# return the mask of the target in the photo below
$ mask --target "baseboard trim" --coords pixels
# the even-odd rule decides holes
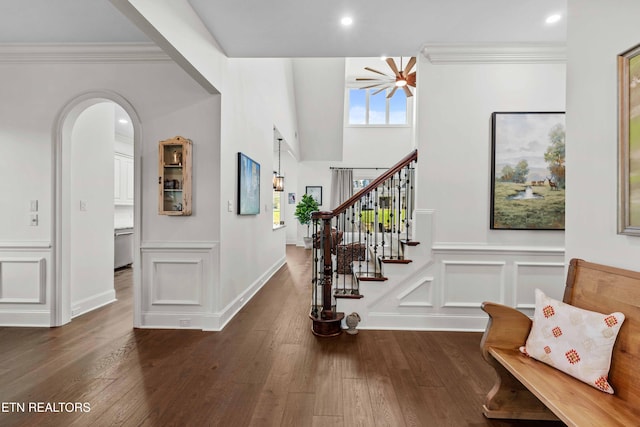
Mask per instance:
[[[84,299],[76,302],[72,302],[72,310],[71,317],[72,319],[117,301],[114,288],[105,292]]]
[[[0,313],[0,324],[3,327],[51,327],[51,315],[50,311],[22,310],[2,310]]]
[[[357,328],[367,330],[402,330],[425,331],[452,331],[481,332],[485,330],[488,319],[487,315],[468,315],[470,316],[436,314],[426,315],[420,315],[412,314],[406,315],[395,313],[369,313]]]
[[[247,288],[244,292],[239,295],[220,312],[209,315],[205,315],[203,319],[203,330],[208,331],[221,331],[228,323],[253,297],[271,278],[271,277],[285,265],[286,261],[286,257],[282,257],[277,262]]]

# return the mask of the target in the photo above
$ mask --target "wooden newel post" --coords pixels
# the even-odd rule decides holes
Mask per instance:
[[[321,212],[323,224],[322,235],[321,241],[323,246],[322,248],[324,264],[323,265],[323,271],[322,294],[323,308],[321,314],[321,318],[325,320],[333,319],[332,300],[331,294],[332,286],[332,277],[333,273],[331,253],[331,212]]]
[[[319,317],[310,316],[313,321],[312,330],[314,334],[318,336],[327,337],[339,335],[342,331],[341,322],[344,317],[344,313],[338,313],[333,311],[332,302],[332,281],[333,271],[332,248],[333,239],[331,227],[331,223],[333,216],[333,212],[329,211],[327,212],[315,212],[311,215],[313,220],[321,220],[323,224],[321,236],[313,236],[314,241],[314,245],[323,245],[320,249],[323,255],[323,262],[322,269],[323,273],[322,282],[322,310]]]

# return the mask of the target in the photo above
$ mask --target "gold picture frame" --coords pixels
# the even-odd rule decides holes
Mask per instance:
[[[619,178],[618,187],[618,233],[622,234],[640,236],[640,44],[618,55],[618,99],[619,103],[618,110],[618,174]]]

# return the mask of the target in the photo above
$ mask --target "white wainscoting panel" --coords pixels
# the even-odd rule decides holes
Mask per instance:
[[[461,261],[443,260],[442,265],[442,307],[462,308],[480,308],[482,303],[488,300],[498,302],[504,302],[505,261]]]
[[[398,307],[433,307],[433,284],[434,278],[430,276],[423,277],[418,280],[412,285],[395,297],[399,300]]]
[[[215,295],[218,242],[145,242],[141,245],[142,285],[142,320],[141,328],[170,328],[203,329],[203,317],[212,310],[213,299]]]
[[[0,258],[0,303],[32,303],[41,304],[45,302],[46,282],[46,267],[45,258],[39,257],[25,257],[21,258]]]
[[[562,300],[564,287],[564,276],[565,264],[562,262],[514,262],[514,302],[512,305],[519,309],[534,309],[535,305],[535,298],[534,292],[537,287],[550,297],[557,299]]]
[[[50,299],[52,283],[51,243],[46,241],[13,241],[9,242],[0,242],[0,326],[18,327],[48,327],[52,325]]]
[[[203,263],[202,259],[156,259],[151,261],[152,265],[151,292],[151,305],[202,305],[203,287]]]
[[[356,312],[362,317],[359,329],[442,330],[484,331],[489,316],[481,310],[482,302],[489,301],[516,307],[529,316],[533,314],[534,290],[539,288],[552,297],[561,299],[564,288],[565,266],[564,261],[565,252],[563,247],[519,244],[492,244],[480,242],[433,242],[435,222],[435,210],[422,209],[414,212],[413,239],[421,243],[417,246],[407,248],[413,262],[404,266],[396,265],[392,269],[383,264],[383,273],[389,279],[384,282],[361,282],[360,289],[364,299],[337,299],[338,311],[347,313]]]

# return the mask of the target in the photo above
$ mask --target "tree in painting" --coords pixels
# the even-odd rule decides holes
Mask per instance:
[[[550,130],[549,134],[550,144],[544,155],[544,159],[548,163],[550,172],[554,182],[556,183],[559,188],[565,188],[565,130],[563,124],[557,124]]]

